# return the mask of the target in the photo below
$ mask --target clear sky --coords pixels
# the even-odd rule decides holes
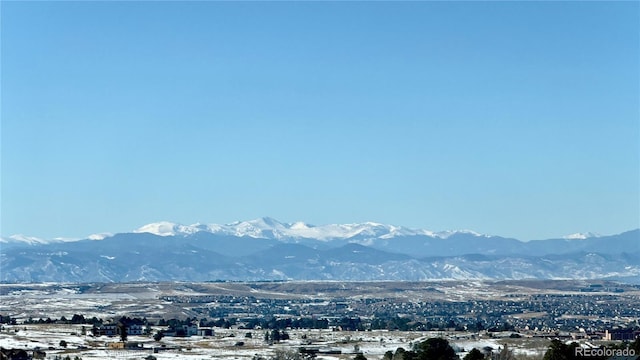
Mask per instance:
[[[639,2],[1,2],[1,52],[1,235],[20,233],[44,238],[85,236],[92,233],[129,231],[147,223],[165,220],[183,223],[222,223],[268,216],[286,222],[303,221],[314,224],[372,221],[432,230],[465,229],[527,240],[560,236],[585,231],[612,234],[640,227],[640,51]]]

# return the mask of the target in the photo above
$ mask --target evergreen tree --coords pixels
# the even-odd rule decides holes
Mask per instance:
[[[274,329],[271,334],[271,340],[277,343],[278,342],[281,340],[281,335],[279,331],[280,330]]]
[[[164,333],[162,331],[158,331],[153,337],[155,341],[159,341],[164,337]]]
[[[404,348],[400,347],[398,348],[397,348],[395,353],[393,356],[392,360],[404,360],[406,351]]]
[[[458,358],[454,350],[446,339],[438,338],[430,338],[414,346],[414,351],[417,356],[416,358],[420,360],[457,360]]]
[[[121,322],[118,325],[119,332],[120,334],[120,338],[123,343],[127,341],[128,334],[127,333],[127,326]]]
[[[484,359],[484,355],[478,349],[474,348],[462,359],[465,360],[482,360]]]
[[[553,339],[551,343],[542,360],[576,360],[577,358],[575,350],[580,345],[574,342],[568,345],[557,339]],[[595,357],[591,360],[598,360]]]

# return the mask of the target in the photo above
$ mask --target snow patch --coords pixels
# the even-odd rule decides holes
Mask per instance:
[[[93,234],[88,236],[88,239],[91,240],[102,240],[109,237],[111,237],[114,235],[111,233],[100,233],[96,234]]]
[[[574,240],[582,240],[590,238],[599,237],[602,235],[596,233],[590,232],[586,232],[584,233],[576,233],[564,236],[563,239]]]

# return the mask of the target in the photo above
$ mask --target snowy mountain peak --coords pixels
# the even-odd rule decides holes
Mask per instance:
[[[358,241],[372,239],[392,239],[397,237],[414,236],[426,236],[445,239],[453,235],[462,233],[477,236],[485,236],[469,230],[434,232],[422,229],[414,229],[400,226],[388,225],[375,222],[352,223],[346,224],[331,224],[316,226],[300,221],[289,223],[284,223],[270,217],[263,217],[251,220],[240,221],[224,224],[206,224],[198,223],[187,225],[166,221],[157,222],[144,225],[132,231],[132,233],[148,233],[160,236],[188,236],[200,232],[204,232],[222,235],[268,239],[286,240],[299,239],[311,239],[323,241],[329,241],[337,239],[347,239],[351,241]],[[8,238],[1,238],[0,243],[19,242],[30,244],[39,244],[77,240],[81,239],[66,239],[58,238],[51,240],[47,240],[21,235],[14,235]],[[111,233],[99,233],[90,235],[84,239],[101,240],[114,235]]]
[[[150,233],[161,236],[189,235],[201,231],[225,235],[244,237],[278,239],[303,238],[325,241],[336,239],[360,239],[381,238],[388,239],[401,236],[407,236],[424,235],[432,237],[444,237],[427,230],[419,230],[371,222],[343,224],[331,224],[318,226],[310,225],[300,221],[292,223],[284,223],[269,217],[264,217],[246,221],[237,221],[223,225],[215,224],[203,224],[183,225],[165,221],[145,225],[135,230],[134,233]],[[446,232],[446,236],[455,232]]]
[[[166,221],[160,221],[162,222],[153,223],[145,225],[133,231],[135,233],[149,233],[154,234],[160,236],[165,236],[186,235],[194,233],[198,231],[198,228],[195,226],[186,226]]]
[[[282,222],[270,217],[262,217],[257,219],[221,224],[208,224],[198,223],[187,225],[166,221],[151,223],[134,230],[130,233],[148,233],[160,236],[177,236],[186,237],[200,232],[226,236],[278,240],[284,242],[293,242],[297,243],[308,240],[329,242],[335,240],[365,244],[378,240],[384,241],[390,244],[400,238],[415,237],[428,237],[432,239],[469,238],[485,239],[495,237],[468,230],[453,230],[433,232],[429,230],[390,225],[374,222],[338,224],[314,225],[299,221],[289,223]],[[115,235],[111,233],[105,232],[93,234],[82,238],[61,238],[45,239],[18,234],[7,237],[0,237],[0,243],[10,245],[33,245],[68,242],[83,240],[102,240]],[[602,236],[596,233],[587,232],[568,235],[563,239],[586,239]]]
[[[24,243],[32,245],[40,244],[44,244],[48,243],[48,241],[35,237],[28,236],[21,234],[14,234],[16,235],[12,235],[7,238],[2,238],[2,242],[7,243],[11,242],[15,242]]]
[[[275,219],[274,219],[270,217],[264,217],[250,221],[251,222],[262,224],[269,226],[275,227],[278,226],[283,226],[284,224]]]
[[[294,230],[298,230],[309,229],[310,227],[309,225],[303,222],[296,222],[292,224],[291,223],[290,229]]]
[[[98,234],[93,234],[88,236],[88,239],[91,240],[102,240],[109,237],[110,237],[114,235],[111,233],[96,233]]]
[[[564,236],[563,238],[565,239],[572,240],[582,240],[590,238],[599,237],[602,235],[596,233],[590,232],[586,232],[584,233],[576,233]]]
[[[463,234],[471,235],[477,237],[491,237],[488,235],[484,235],[471,230],[451,230],[447,231],[442,231],[435,233],[435,236],[442,239],[446,239],[454,235]]]

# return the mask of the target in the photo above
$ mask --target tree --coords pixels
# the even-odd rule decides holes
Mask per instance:
[[[406,351],[404,348],[400,347],[398,348],[397,348],[395,353],[393,356],[392,360],[404,360]]]
[[[59,343],[59,347],[60,346],[64,348],[66,348],[68,344],[67,343],[65,340],[61,340]]]
[[[120,338],[123,343],[127,341],[128,334],[127,333],[127,327],[124,323],[120,322],[119,324],[118,322],[118,327],[120,335]]]
[[[164,336],[164,333],[161,331],[159,331],[153,336],[154,340],[159,342]]]
[[[440,338],[431,338],[419,343],[414,346],[414,351],[417,355],[417,359],[422,360],[457,360],[458,358],[454,350],[446,339]]]
[[[275,342],[277,343],[278,342],[281,340],[281,335],[279,331],[280,330],[275,329],[273,331],[272,329],[271,339]]]
[[[478,349],[474,348],[462,359],[465,360],[482,360],[484,359],[484,355]]]
[[[515,360],[515,356],[511,350],[509,349],[507,344],[505,344],[503,348],[498,355],[497,360]]]
[[[575,349],[580,345],[574,342],[568,345],[557,339],[553,339],[551,343],[542,360],[573,360],[577,359]],[[596,360],[595,356],[592,360]]]
[[[555,339],[551,341],[551,342],[542,360],[567,360],[565,353],[565,344],[559,340]]]
[[[354,358],[354,360],[367,360],[367,359],[362,353],[358,353]]]
[[[75,314],[71,317],[73,318],[70,320],[72,324],[84,324],[86,321],[83,315],[79,314]]]

